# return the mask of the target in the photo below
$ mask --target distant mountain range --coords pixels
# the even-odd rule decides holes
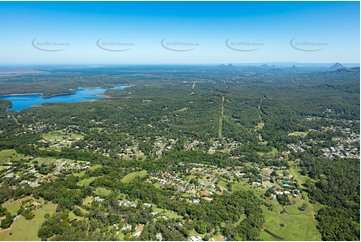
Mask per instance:
[[[329,68],[331,70],[337,70],[345,67],[339,63],[336,63]]]
[[[293,73],[314,72],[321,71],[343,71],[341,70],[350,71],[356,67],[349,64],[343,65],[338,62],[332,65],[320,64],[315,64],[313,67],[310,63],[309,67],[302,63],[296,66],[296,63],[292,63],[288,66],[282,65],[268,64],[250,65],[244,65],[222,64],[217,67],[224,71],[247,71],[259,73],[271,74],[283,72],[284,73],[290,72]]]

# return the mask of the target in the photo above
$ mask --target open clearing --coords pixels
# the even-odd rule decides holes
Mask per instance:
[[[88,197],[84,198],[82,204],[86,206],[90,205],[93,201],[94,199],[94,197],[92,196],[86,196]]]
[[[265,222],[263,226],[264,229],[267,229],[278,236],[286,240],[300,240],[317,241],[321,240],[321,236],[319,232],[316,227],[317,226],[317,222],[314,216],[315,213],[312,204],[309,204],[305,211],[301,211],[297,208],[302,203],[296,203],[295,205],[289,206],[285,206],[286,213],[281,214],[280,212],[284,209],[279,205],[274,205],[273,211],[271,211],[264,206],[262,206],[263,211],[265,218]],[[262,230],[260,236],[261,240],[277,240],[269,234]]]
[[[88,178],[81,180],[75,184],[78,186],[89,186],[91,182],[98,178],[99,177],[92,177]]]
[[[2,206],[8,210],[11,214],[16,215],[18,210],[20,209],[20,201],[16,200],[15,201],[11,199],[12,200],[9,200],[2,204]]]
[[[179,215],[175,212],[167,209],[158,208],[154,203],[153,205],[153,211],[159,213],[160,216],[167,216],[169,218],[177,218],[182,219],[183,217]]]
[[[0,240],[3,241],[5,240],[10,241],[22,241],[27,240],[34,241],[38,241],[41,239],[37,236],[38,230],[42,224],[45,220],[44,216],[47,212],[51,215],[55,212],[56,208],[56,204],[49,203],[42,205],[42,208],[37,209],[33,211],[36,216],[31,220],[27,220],[23,217],[21,217],[14,222],[10,228],[6,230],[0,231]],[[12,235],[9,235],[11,231]]]
[[[19,161],[23,156],[18,154],[15,150],[11,149],[6,149],[8,150],[1,150],[0,153],[0,164],[7,162],[14,161]]]
[[[293,132],[287,135],[292,136],[302,137],[303,138],[307,136],[308,132]]]
[[[278,152],[277,148],[274,147],[273,146],[271,151],[266,153],[264,152],[257,152],[260,156],[264,155],[271,156],[275,156],[279,153]]]
[[[107,189],[102,187],[98,187],[95,191],[95,194],[101,196],[108,196],[111,192],[111,191]]]
[[[43,134],[42,138],[45,140],[49,141],[51,140],[58,141],[70,138],[75,140],[78,139],[82,139],[83,137],[82,135],[78,134],[71,133],[67,134],[62,131],[54,131],[52,132],[48,132],[50,133]]]
[[[133,172],[128,174],[121,179],[122,182],[127,183],[128,183],[132,180],[137,177],[144,177],[147,173],[147,171],[143,170],[141,171]]]
[[[187,108],[189,107],[186,107],[179,109],[174,112],[183,112],[189,109]]]

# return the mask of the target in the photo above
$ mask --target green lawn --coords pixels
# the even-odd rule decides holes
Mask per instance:
[[[15,200],[15,201],[11,199],[12,200],[9,200],[2,204],[2,206],[8,210],[11,214],[16,215],[18,210],[20,209],[20,202],[17,200]]]
[[[74,133],[67,134],[62,131],[54,131],[42,135],[42,138],[45,140],[54,140],[58,141],[64,139],[71,138],[75,140],[76,139],[82,139],[83,137],[82,135],[78,134],[72,134]]]
[[[282,206],[278,205],[275,205],[273,211],[268,210],[265,206],[262,206],[263,211],[265,218],[264,229],[267,229],[273,233],[287,240],[301,240],[310,241],[321,240],[321,237],[316,227],[318,223],[314,217],[315,212],[311,203],[305,211],[301,211],[297,208],[298,204],[290,206],[286,206],[287,213],[280,214],[280,211],[282,211]],[[276,240],[272,236],[262,230],[260,236],[261,240]],[[282,223],[285,227],[280,227]]]
[[[247,217],[246,214],[242,214],[240,218],[237,222],[232,225],[237,226]]]
[[[15,150],[11,149],[6,149],[8,150],[1,150],[0,153],[0,164],[6,162],[15,161],[19,161],[23,156],[17,153]]]
[[[89,212],[85,209],[79,206],[76,206],[76,208],[79,208],[82,212],[84,214],[88,214]]]
[[[94,198],[93,196],[86,196],[88,197],[84,198],[82,204],[86,206],[88,206],[93,202]]]
[[[2,204],[2,206],[6,208],[11,214],[16,215],[17,215],[17,212],[20,208],[21,202],[24,206],[27,202],[30,202],[34,200],[32,196],[29,196],[16,200],[11,199]],[[43,202],[45,200],[41,199],[40,199],[40,202]],[[38,203],[39,201],[39,200],[35,199]]]
[[[263,229],[267,229],[273,233],[287,240],[321,240],[321,237],[316,227],[317,226],[317,222],[314,216],[319,208],[320,204],[310,204],[307,193],[303,192],[305,199],[301,199],[300,195],[294,199],[295,205],[286,206],[287,213],[280,214],[283,208],[278,202],[273,200],[268,202],[272,204],[274,207],[273,211],[268,210],[266,206],[262,206],[263,211],[265,218],[264,226],[260,235],[260,239],[268,241],[276,239],[264,231]],[[266,189],[261,187],[252,188],[250,184],[235,183],[232,187],[233,191],[246,190],[252,189],[259,198],[264,193]],[[307,178],[306,176],[301,176],[297,169],[290,168],[289,172],[294,175],[295,179],[300,183],[304,182]],[[308,204],[306,211],[300,211],[298,208],[304,203]],[[284,227],[280,226],[284,223]]]
[[[235,193],[235,191],[240,191],[250,189],[248,188],[247,188],[244,182],[236,182],[232,185],[232,189]]]
[[[93,171],[97,169],[102,167],[102,165],[97,164],[95,165],[94,165],[90,167],[89,168],[90,171]]]
[[[111,192],[111,191],[107,189],[102,187],[98,187],[95,191],[95,194],[101,196],[108,196]]]
[[[133,172],[128,174],[121,179],[121,182],[128,183],[132,180],[137,177],[144,177],[147,173],[147,171],[143,170],[141,171]]]
[[[179,215],[175,212],[170,210],[158,208],[157,206],[153,204],[153,210],[154,212],[158,212],[160,216],[163,216],[164,215],[170,218],[178,218],[182,219],[182,216]]]
[[[79,220],[83,220],[85,218],[81,217],[80,217],[76,215],[75,215],[73,211],[70,211],[69,214],[69,220],[71,221],[75,219],[79,221]]]
[[[197,237],[198,236],[202,237],[203,235],[196,232],[195,229],[191,229],[193,230],[189,231],[189,237],[193,236]]]
[[[36,157],[32,162],[38,161],[38,165],[42,165],[42,164],[46,165],[50,165],[53,164],[57,166],[62,164],[64,163],[69,164],[73,164],[74,162],[74,160],[68,159],[63,159],[65,158],[60,159],[56,159],[52,157]]]
[[[73,211],[70,211],[69,216],[69,220],[77,219],[78,220],[83,220],[88,218],[82,217],[75,215]],[[76,206],[76,208],[80,209],[83,214],[84,215],[89,214],[89,212],[83,208],[79,206]]]
[[[89,186],[91,182],[98,178],[99,177],[92,177],[88,178],[81,180],[75,184],[78,186]]]
[[[85,171],[82,171],[78,173],[73,173],[74,176],[81,178],[85,175]]]
[[[124,237],[125,237],[121,230],[120,230],[118,234],[118,238],[120,241],[124,241]]]
[[[56,206],[57,205],[50,203],[44,204],[42,208],[37,209],[33,211],[36,216],[31,220],[27,220],[23,217],[22,217],[15,221],[9,229],[0,232],[0,240],[3,241],[5,240],[10,241],[18,241],[27,240],[34,241],[38,241],[41,239],[37,235],[38,230],[42,224],[45,220],[44,215],[48,212],[51,216],[54,212],[55,214]],[[11,231],[12,235],[9,234]]]
[[[213,241],[224,241],[224,237],[221,235],[216,235],[211,238]]]
[[[293,168],[295,167],[290,167],[289,169],[290,173],[294,175],[294,177],[298,182],[298,183],[302,189],[306,188],[301,184],[305,184],[307,179],[311,179],[307,176],[302,176],[298,170],[299,169]],[[324,207],[324,205],[323,205],[318,202],[314,203],[316,204],[312,204],[314,211],[316,214],[318,210]],[[303,195],[306,202],[309,202],[309,198],[307,193],[306,192],[301,190],[302,195]]]
[[[274,156],[278,154],[278,150],[274,147],[273,146],[271,151],[266,153],[262,152],[256,152],[261,156],[263,155]]]

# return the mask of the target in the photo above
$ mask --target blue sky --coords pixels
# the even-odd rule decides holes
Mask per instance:
[[[359,2],[50,2],[0,2],[0,64],[199,64],[289,62],[318,63],[359,63],[360,42],[359,9]]]

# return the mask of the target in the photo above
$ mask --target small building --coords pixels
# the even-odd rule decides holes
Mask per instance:
[[[121,228],[122,231],[130,230],[132,227],[132,226],[128,224],[129,225],[125,225],[127,226]]]
[[[203,197],[204,200],[210,202],[214,199],[210,197]]]
[[[197,204],[201,203],[200,202],[200,200],[199,199],[196,199],[192,200],[192,203]]]
[[[208,196],[209,195],[209,191],[207,190],[205,190],[201,192],[201,195]]]
[[[144,206],[149,208],[153,205],[148,203],[143,203]]]

